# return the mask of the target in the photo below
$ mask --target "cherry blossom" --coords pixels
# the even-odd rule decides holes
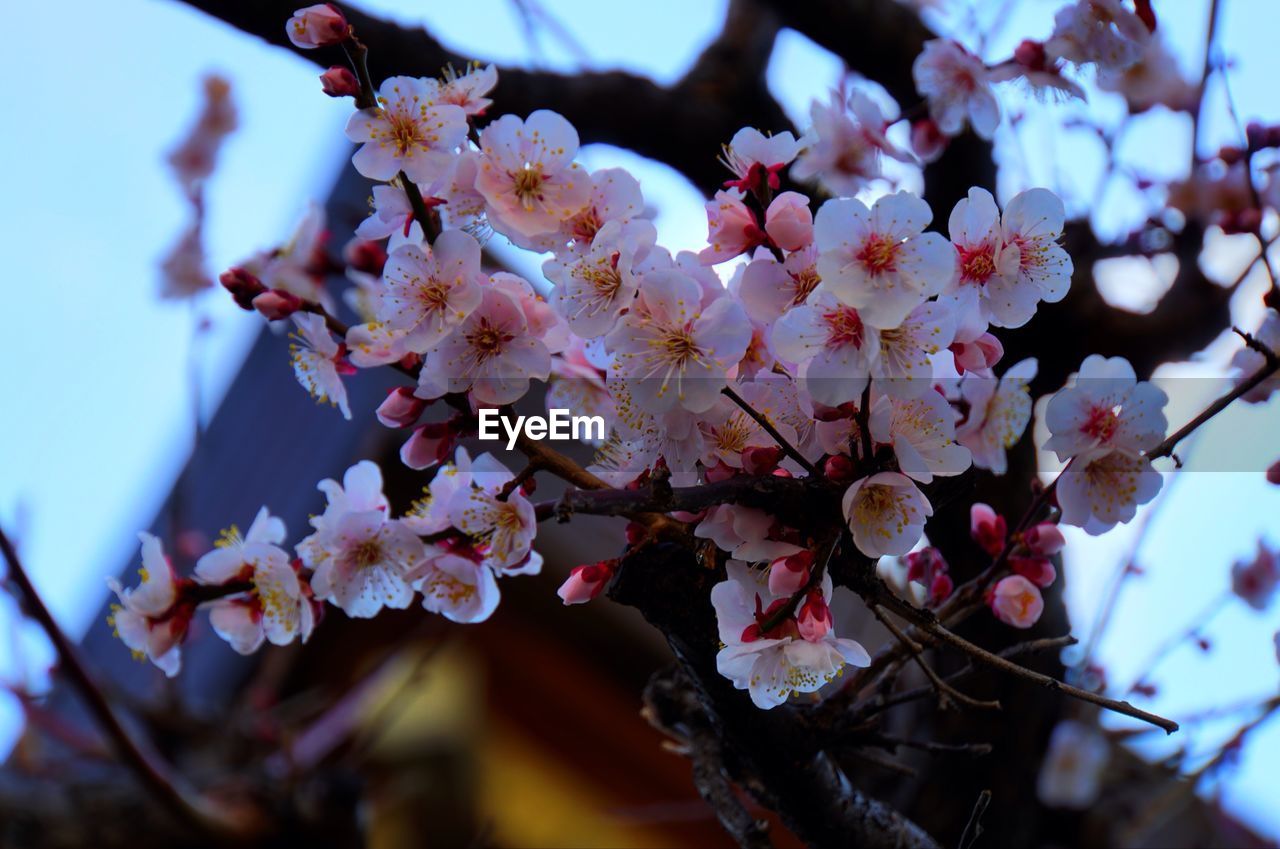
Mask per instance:
[[[766,188],[776,190],[780,184],[778,173],[794,160],[804,145],[804,140],[797,141],[791,132],[782,132],[775,135],[766,135],[753,128],[743,128],[736,132],[729,144],[724,147],[722,161],[737,179],[726,182],[726,186],[733,186],[743,192],[760,192]]]
[[[415,585],[423,596],[423,607],[431,612],[439,613],[451,621],[466,624],[478,623],[489,618],[499,605],[500,593],[493,570],[472,558],[449,552],[430,552],[415,571]]]
[[[701,539],[710,539],[722,550],[739,560],[752,563],[770,561],[800,553],[804,549],[794,543],[770,539],[777,521],[770,515],[761,509],[728,504],[712,506],[694,529],[694,536]]]
[[[423,536],[438,535],[452,527],[453,519],[452,509],[456,496],[467,491],[475,481],[483,489],[499,488],[510,476],[509,470],[488,453],[481,454],[473,461],[467,451],[460,447],[455,453],[453,462],[442,464],[423,492],[423,497],[413,503],[401,521],[416,534]]]
[[[974,465],[1002,476],[1007,470],[1007,452],[1022,436],[1031,418],[1032,404],[1028,388],[1037,371],[1037,360],[1028,359],[1011,366],[1000,379],[968,374],[959,384],[960,403],[967,409],[964,419],[956,427],[957,441],[970,450]]]
[[[917,398],[905,400],[881,397],[872,406],[869,421],[870,434],[879,443],[892,444],[901,472],[921,483],[931,483],[934,475],[949,476],[960,474],[971,465],[970,451],[955,442],[954,416],[946,399],[939,392],[927,392]]]
[[[927,101],[930,115],[940,131],[947,136],[957,136],[968,122],[980,138],[991,139],[1000,121],[1000,106],[990,86],[989,73],[981,60],[956,42],[945,39],[935,39],[926,42],[922,51],[914,61],[912,70],[917,89]]]
[[[1137,507],[1152,500],[1161,488],[1162,478],[1145,456],[1125,450],[1109,450],[1104,448],[1077,455],[1071,465],[1060,474],[1056,495],[1062,512],[1061,523],[1083,528],[1090,535],[1097,535],[1133,518]]]
[[[466,72],[459,74],[452,66],[446,67],[436,95],[436,102],[458,106],[469,116],[482,116],[493,102],[485,96],[497,86],[498,76],[496,67],[491,64],[483,67],[477,65],[468,68]]]
[[[1052,434],[1043,447],[1057,453],[1060,460],[1098,449],[1113,449],[1133,453],[1151,449],[1163,439],[1167,424],[1163,409],[1168,400],[1167,395],[1153,384],[1137,381],[1132,367],[1126,359],[1091,355],[1085,359],[1080,369],[1066,387],[1051,398],[1045,412],[1045,422]]]
[[[1256,611],[1265,611],[1280,584],[1280,566],[1277,562],[1277,555],[1260,540],[1255,557],[1250,561],[1237,561],[1231,569],[1232,592]]]
[[[403,345],[410,351],[425,353],[442,341],[481,304],[482,293],[479,283],[482,278],[480,245],[471,235],[459,230],[446,230],[427,248],[407,244],[395,249],[388,258],[383,275],[383,286],[375,299],[375,317],[394,334],[403,335]]]
[[[309,6],[295,11],[287,23],[286,30],[289,40],[296,46],[303,49],[311,49],[340,43],[349,37],[349,26],[342,12],[332,4],[325,3]]]
[[[912,156],[889,141],[885,133],[889,123],[876,102],[863,92],[853,89],[845,100],[839,91],[832,91],[827,102],[815,100],[809,109],[812,128],[808,136],[810,143],[802,152],[791,169],[791,176],[798,181],[816,181],[834,195],[850,197],[866,186],[868,182],[881,176],[881,156],[885,155],[903,162],[915,161]]]
[[[139,571],[141,581],[138,586],[125,589],[116,578],[108,578],[107,583],[120,602],[112,605],[108,624],[136,657],[149,660],[171,678],[177,675],[181,667],[181,643],[186,634],[193,606],[179,603],[179,583],[157,537],[147,533],[140,533],[142,560],[142,567]]]
[[[625,222],[610,220],[598,230],[586,251],[580,255],[569,255],[548,260],[542,267],[547,278],[556,284],[550,301],[575,334],[585,340],[605,335],[614,327],[620,314],[629,307],[639,289],[643,273],[662,257],[661,252],[653,252],[653,261],[647,262],[656,239],[656,230],[650,222],[641,220]]]
[[[615,221],[623,225],[644,217],[647,213],[640,185],[634,176],[622,168],[606,168],[590,173],[591,194],[589,201],[580,211],[563,221],[557,233],[532,237],[519,241],[533,250],[552,250],[559,256],[566,251],[581,254],[592,245],[596,235],[607,223]]]
[[[989,593],[988,602],[995,617],[1006,624],[1023,629],[1029,628],[1039,620],[1044,608],[1044,601],[1038,587],[1022,575],[1013,574],[1001,579]]]
[[[933,512],[929,501],[910,478],[898,472],[881,472],[854,482],[846,491],[842,500],[842,510],[856,545],[861,552],[870,557],[907,554],[921,538],[925,521]]]
[[[573,160],[579,148],[578,132],[562,116],[547,110],[536,110],[524,121],[513,115],[503,116],[489,124],[480,135],[480,146],[482,153],[475,188],[486,200],[490,225],[499,232],[516,237],[530,237],[556,232],[564,222],[583,210],[591,199],[592,181]]]
[[[606,345],[616,353],[609,377],[628,381],[636,404],[656,414],[677,407],[696,413],[708,410],[715,402],[726,383],[726,370],[743,356],[751,339],[751,328],[742,306],[725,293],[708,305],[702,304],[702,292],[697,280],[679,269],[657,270],[645,278],[645,285],[632,308],[606,337]]]
[[[557,595],[561,598],[565,605],[582,604],[595,598],[604,590],[615,571],[617,561],[601,561],[597,563],[575,567],[568,578],[557,591]]]
[[[878,333],[879,353],[872,361],[873,384],[877,390],[899,397],[917,397],[930,391],[934,384],[934,370],[931,358],[951,344],[955,334],[955,315],[942,303],[932,301],[918,305],[897,327],[884,329]]]
[[[450,392],[470,391],[476,402],[498,406],[514,402],[527,393],[531,378],[545,379],[550,375],[551,356],[543,341],[530,331],[525,314],[517,300],[494,287],[486,287],[480,303],[448,337],[428,353],[419,380],[418,396],[432,400]]]
[[[543,558],[531,549],[537,530],[537,520],[532,503],[516,489],[503,498],[501,490],[515,477],[503,466],[500,472],[486,476],[484,485],[480,485],[475,477],[450,498],[449,513],[452,526],[471,537],[483,558],[483,563],[502,575],[539,574]]]
[[[1124,7],[1119,0],[1078,0],[1073,4],[1060,9],[1056,15],[1054,31],[1045,46],[1050,55],[1080,64],[1096,63],[1100,70],[1121,71],[1138,61],[1151,34],[1147,26],[1136,13]]]
[[[761,709],[770,709],[786,702],[793,693],[813,693],[832,680],[848,665],[864,667],[870,664],[870,658],[865,649],[855,641],[837,637],[829,627],[814,628],[812,611],[804,634],[797,619],[790,617],[766,631],[761,629],[789,598],[776,597],[770,592],[763,572],[754,572],[744,563],[731,559],[726,566],[727,579],[711,589],[711,600],[715,609],[720,640],[724,645],[717,656],[717,669],[740,690],[747,690],[753,703]],[[831,598],[832,586],[829,576],[824,576],[818,595],[824,605]]]
[[[400,76],[387,78],[379,88],[376,107],[359,111],[352,115],[346,127],[347,139],[362,145],[351,161],[360,174],[371,179],[389,181],[402,171],[414,183],[429,183],[445,174],[452,165],[454,150],[465,140],[467,132],[466,114],[459,106],[436,102],[437,86],[433,80]]]
[[[328,499],[326,511],[310,521],[317,531],[298,544],[298,551],[305,565],[314,570],[311,585],[317,597],[335,604],[352,617],[370,618],[384,607],[406,608],[413,596],[409,573],[424,556],[423,544],[416,534],[400,521],[390,518],[388,505],[382,491],[382,477],[377,465],[369,461],[362,461],[346,471],[342,485],[330,479],[319,484]]]
[[[804,390],[816,401],[832,406],[859,399],[880,356],[880,335],[876,328],[865,326],[860,310],[840,302],[830,292],[819,292],[806,303],[785,313],[774,325],[770,342],[780,358],[798,366],[796,376]]]
[[[817,268],[823,286],[842,302],[857,309],[863,322],[879,329],[896,328],[917,305],[940,292],[951,282],[956,266],[955,252],[940,234],[923,232],[933,215],[925,201],[905,191],[882,197],[869,209],[857,199],[836,199],[825,202],[815,218],[814,237],[819,253]]]
[[[986,553],[993,557],[997,557],[1006,545],[1008,528],[1006,519],[1000,515],[989,505],[982,503],[974,503],[970,510],[970,536]]]
[[[762,250],[742,268],[737,287],[737,294],[745,310],[754,321],[770,324],[791,308],[805,303],[821,282],[816,269],[817,250],[810,244],[788,254],[781,263],[766,251]]]
[[[1110,757],[1109,745],[1101,732],[1093,726],[1072,720],[1064,720],[1055,725],[1037,782],[1037,794],[1043,803],[1051,807],[1075,809],[1086,809],[1097,801],[1101,790],[1103,774]]]
[[[347,421],[352,418],[345,387],[340,377],[354,373],[355,369],[347,360],[345,346],[335,341],[326,325],[324,317],[313,313],[295,313],[292,318],[300,334],[293,337],[298,341],[290,346],[291,359],[295,375],[300,384],[321,403],[327,403],[339,409]]]

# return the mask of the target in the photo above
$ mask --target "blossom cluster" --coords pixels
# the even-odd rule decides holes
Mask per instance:
[[[308,635],[320,600],[359,618],[407,605],[420,593],[425,607],[460,623],[486,620],[499,601],[498,579],[542,569],[533,542],[539,516],[514,475],[487,454],[473,460],[457,442],[474,431],[477,411],[521,403],[539,381],[547,383],[546,404],[602,415],[611,427],[587,473],[608,487],[631,488],[659,475],[679,487],[766,475],[818,480],[836,490],[850,544],[907,602],[937,607],[954,591],[947,561],[924,537],[937,480],[978,468],[999,476],[1031,420],[1035,359],[1006,365],[999,332],[1023,325],[1068,294],[1074,265],[1059,243],[1066,222],[1063,202],[1046,188],[1027,188],[1000,205],[990,192],[975,187],[948,212],[945,231],[930,228],[936,212],[916,193],[869,193],[883,157],[913,162],[913,154],[889,141],[887,113],[865,93],[843,90],[812,106],[812,127],[800,136],[742,128],[722,148],[727,181],[707,204],[707,246],[696,253],[661,247],[638,180],[621,168],[582,169],[576,128],[554,111],[488,118],[498,73],[490,66],[438,78],[390,77],[374,90],[334,71],[322,78],[326,92],[366,103],[346,124],[356,170],[373,181],[372,210],[338,264],[327,258],[323,220],[314,212],[287,247],[255,256],[221,278],[241,306],[297,326],[292,358],[299,382],[351,418],[343,378],[362,368],[393,366],[415,381],[390,393],[376,413],[382,424],[410,432],[400,456],[408,467],[434,471],[422,500],[392,519],[377,467],[365,461],[321,487],[329,502],[291,559],[282,548],[284,527],[263,513],[245,538],[205,556],[190,583],[159,567],[159,543],[147,541],[148,576],[137,590],[121,590],[117,626],[126,642],[169,670],[194,608],[209,604],[215,627],[238,651]],[[1149,456],[1164,440],[1166,395],[1120,359],[1091,356],[1044,410],[1050,449],[1065,463],[1048,522],[1015,529],[986,505],[972,507],[972,537],[1003,570],[987,592],[986,602],[999,620],[1023,629],[1038,620],[1064,539],[1058,522],[1096,534],[1130,518],[1161,486]],[[763,708],[818,690],[849,666],[869,663],[861,645],[837,635],[830,605],[834,589],[813,532],[783,521],[770,509],[724,503],[672,516],[720,550],[726,577],[710,594],[720,628],[719,670]],[[989,137],[1000,117],[990,83],[1015,76],[1068,90],[1064,62],[1120,71],[1137,61],[1150,30],[1116,3],[1082,0],[1059,15],[1055,34],[1037,50],[1023,45],[1013,75],[986,66],[953,41],[930,42],[915,65],[932,128],[912,140],[953,136],[967,125]],[[342,43],[353,36],[333,6],[300,9],[288,27],[291,40],[306,48]],[[481,248],[495,234],[545,257],[538,282],[487,267]],[[567,604],[599,595],[618,565],[609,561],[575,568],[559,593]],[[354,285],[345,296],[362,321],[348,328],[337,322],[324,279],[342,268]],[[450,417],[424,420],[438,406]]]

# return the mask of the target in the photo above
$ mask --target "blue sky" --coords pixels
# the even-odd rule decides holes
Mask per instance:
[[[208,249],[214,273],[255,250],[283,241],[309,200],[323,200],[346,148],[340,132],[350,107],[319,94],[314,66],[215,23],[175,2],[119,0],[78,8],[71,26],[61,4],[26,3],[7,11],[11,31],[48,35],[11,40],[2,60],[8,80],[36,80],[39,88],[8,87],[13,111],[27,119],[0,139],[6,171],[8,293],[11,359],[0,378],[8,413],[0,423],[0,522],[19,533],[33,577],[60,621],[74,634],[82,631],[105,597],[102,577],[133,557],[136,529],[147,526],[185,459],[192,431],[188,359],[195,313],[213,321],[200,379],[206,412],[216,405],[258,325],[217,294],[191,305],[159,302],[156,265],[187,222],[184,204],[162,161],[198,109],[200,76],[216,70],[232,80],[241,118],[208,191]],[[1260,533],[1279,545],[1280,489],[1264,485],[1260,473],[1185,472],[1138,553],[1149,574],[1129,584],[1100,655],[1122,680],[1144,654],[1130,647],[1148,645],[1193,616],[1202,600],[1226,584],[1230,562],[1251,552]],[[593,0],[542,0],[596,66],[618,66],[668,81],[676,79],[720,25],[723,2],[672,0],[625,6]],[[1175,714],[1274,690],[1280,677],[1269,646],[1278,617],[1256,615],[1237,604],[1215,621],[1215,653],[1178,652],[1162,667],[1164,680],[1184,682],[1162,691],[1153,708]],[[543,30],[534,55],[510,0],[449,4],[371,0],[362,7],[407,23],[425,23],[462,54],[571,71],[582,66],[574,51]],[[1232,87],[1243,116],[1276,117],[1271,93],[1280,65],[1261,20],[1275,17],[1266,0],[1226,3],[1221,40],[1237,58]],[[620,151],[597,147],[583,153],[591,168],[620,163],[635,170],[659,216],[660,242],[674,249],[697,246],[706,232],[699,196],[678,174]],[[797,121],[838,77],[841,63],[795,34],[783,34],[774,58],[770,84]],[[1037,153],[1056,151],[1059,167],[1032,169],[1030,180],[1091,196],[1100,160],[1090,141],[1053,133],[1042,106],[1031,106],[1024,146]],[[1268,795],[1268,769],[1280,755],[1279,723],[1263,728],[1223,789],[1235,809],[1277,835],[1280,817]],[[1122,155],[1157,173],[1176,174],[1188,159],[1189,121],[1166,114],[1142,119],[1122,144]],[[1123,531],[1102,540],[1076,539],[1066,575],[1069,601],[1085,623],[1129,535]],[[1259,444],[1280,430],[1275,407],[1233,410],[1205,430],[1201,444]],[[1189,75],[1199,66],[1206,2],[1181,2],[1161,23]],[[1003,56],[1023,35],[1044,36],[1059,2],[1028,0],[1017,9],[990,46],[990,57]],[[0,675],[16,676],[48,662],[39,639],[0,640]],[[1138,197],[1120,187],[1107,195],[1098,229],[1117,232],[1144,212]],[[1235,139],[1217,86],[1210,91],[1206,137],[1212,146]],[[1141,303],[1146,268],[1125,268],[1109,295]],[[1248,247],[1238,238],[1217,246],[1213,260],[1228,273]],[[1207,363],[1169,373],[1219,374],[1230,347],[1220,343]],[[13,705],[0,700],[0,747],[15,729]],[[1020,180],[1016,146],[1001,142],[1002,160]],[[0,634],[17,628],[8,600],[0,604]],[[1116,104],[1095,100],[1089,113],[1114,121]],[[1189,400],[1169,415],[1175,425],[1195,411]],[[121,44],[145,46],[121,61]]]

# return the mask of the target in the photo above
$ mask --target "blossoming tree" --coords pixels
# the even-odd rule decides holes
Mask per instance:
[[[1100,714],[1174,733],[1179,724],[1135,704],[1085,660],[1049,676],[1028,659],[1075,643],[1069,632],[1043,632],[1070,526],[1096,536],[1129,521],[1157,496],[1185,438],[1232,402],[1265,402],[1280,384],[1280,292],[1273,277],[1259,329],[1241,335],[1235,383],[1196,417],[1170,421],[1166,391],[1146,379],[1159,361],[1189,354],[1226,328],[1226,288],[1186,277],[1149,316],[1100,313],[1090,267],[1105,256],[1175,253],[1192,276],[1207,226],[1255,236],[1264,267],[1275,184],[1255,161],[1280,144],[1275,130],[1252,124],[1242,145],[1201,160],[1171,193],[1197,194],[1177,222],[1152,218],[1123,243],[1102,244],[1053,190],[1028,184],[996,202],[989,142],[1007,121],[1001,91],[1015,83],[1062,98],[1083,98],[1085,76],[1138,111],[1157,103],[1198,114],[1196,87],[1158,76],[1166,56],[1150,1],[1084,0],[1063,5],[1051,35],[993,63],[948,36],[929,33],[909,6],[833,0],[801,4],[734,0],[724,34],[674,90],[622,75],[557,78],[453,61],[434,41],[327,3],[280,14],[279,4],[192,3],[253,32],[321,58],[323,94],[351,100],[352,165],[371,183],[372,210],[335,266],[312,220],[287,247],[248,259],[219,278],[238,305],[292,331],[291,359],[299,384],[347,418],[372,418],[405,434],[399,459],[421,476],[421,499],[393,506],[378,465],[366,459],[319,482],[326,503],[305,529],[289,528],[246,492],[247,533],[231,529],[183,576],[173,570],[157,537],[142,534],[142,579],[130,588],[113,581],[119,639],[170,677],[182,674],[183,639],[198,615],[239,654],[306,640],[328,615],[363,619],[415,605],[465,627],[484,628],[510,583],[543,570],[538,527],[590,514],[625,518],[615,558],[574,567],[558,591],[563,602],[635,606],[671,645],[677,663],[656,675],[645,696],[649,717],[693,758],[698,789],[739,845],[770,846],[762,808],[810,845],[930,846],[978,838],[987,801],[979,786],[951,786],[950,820],[876,799],[848,752],[903,747],[982,754],[971,736],[905,737],[893,711],[928,704],[953,713],[952,730],[1002,707],[970,684],[985,670],[1078,704],[1053,730],[1038,787],[1043,804],[1077,809],[1095,802],[1108,752]],[[904,117],[856,81],[812,105],[809,126],[792,127],[765,90],[757,40],[785,25],[807,33],[900,101]],[[673,253],[660,244],[638,179],[619,167],[589,171],[576,160],[582,140],[611,140],[673,165],[708,191],[706,248]],[[607,424],[590,463],[527,430],[512,434],[523,465],[508,468],[475,439],[482,410],[509,416],[536,403],[599,415]],[[184,790],[134,744],[100,696],[93,704],[120,746],[177,814],[211,831],[270,840],[272,824]],[[208,113],[174,164],[196,206],[218,142],[232,124],[223,89],[211,86]],[[1275,554],[1265,547],[1232,573],[1238,596],[1264,608],[1278,583]],[[542,280],[495,268],[484,247],[496,235],[542,258]],[[376,410],[352,408],[346,386],[376,368],[402,381]],[[175,292],[200,289],[197,227],[168,264]],[[1035,399],[1058,471],[1036,478],[1030,431]],[[893,187],[888,161],[923,174],[924,194]],[[665,111],[697,113],[687,139],[671,140]],[[568,486],[559,498],[537,500],[536,484],[554,478]],[[329,283],[345,279],[346,322]],[[608,102],[627,85],[627,107]]]

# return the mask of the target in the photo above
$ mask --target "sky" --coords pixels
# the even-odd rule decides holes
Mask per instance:
[[[39,590],[70,634],[82,633],[106,596],[103,578],[134,558],[137,529],[147,527],[185,460],[192,439],[191,347],[196,320],[211,322],[199,363],[203,415],[214,410],[259,326],[216,292],[191,304],[159,301],[157,263],[186,225],[187,210],[163,160],[195,116],[202,75],[215,70],[231,79],[241,127],[229,140],[208,191],[207,249],[214,274],[254,251],[283,242],[310,200],[324,201],[346,148],[341,131],[350,107],[320,94],[312,64],[244,36],[170,0],[118,0],[81,6],[69,26],[61,4],[26,3],[7,11],[11,31],[43,35],[11,40],[0,62],[9,80],[34,80],[36,88],[6,86],[12,114],[27,115],[22,131],[0,135],[6,170],[4,253],[10,267],[5,299],[13,355],[0,371],[6,406],[0,429],[0,523],[18,539]],[[1280,430],[1280,413],[1269,409],[1233,408],[1205,429],[1185,471],[1167,492],[1136,556],[1147,574],[1126,584],[1099,655],[1120,681],[1130,678],[1148,647],[1191,620],[1204,600],[1226,585],[1230,563],[1251,553],[1259,535],[1280,545],[1280,489],[1266,486],[1259,473],[1235,472],[1213,446],[1261,444]],[[571,38],[540,29],[535,50],[511,0],[447,4],[370,0],[357,5],[388,18],[427,26],[461,54],[570,72],[584,66],[619,67],[670,82],[680,76],[721,23],[722,0],[656,0],[642,6],[583,0],[540,0]],[[1169,682],[1150,708],[1175,715],[1274,691],[1280,676],[1270,647],[1277,620],[1235,604],[1213,621],[1214,653],[1180,650],[1159,668]],[[1087,134],[1058,134],[1045,116],[1056,107],[1031,104],[1018,145],[1005,133],[999,141],[1004,197],[1034,182],[1093,199],[1101,159]],[[1267,0],[1226,2],[1220,37],[1233,57],[1232,92],[1244,117],[1275,117],[1271,86],[1280,66],[1260,19],[1275,18]],[[659,242],[673,249],[697,247],[706,234],[700,195],[675,172],[616,149],[593,145],[582,152],[589,168],[622,165],[634,170],[658,216]],[[770,70],[770,86],[795,120],[803,124],[809,103],[839,79],[841,62],[794,33],[781,35]],[[1280,756],[1280,723],[1264,726],[1221,788],[1232,809],[1271,834],[1280,835],[1268,770]],[[1073,615],[1085,631],[1117,561],[1129,555],[1132,526],[1101,539],[1074,537],[1064,579]],[[1143,118],[1123,137],[1120,155],[1153,173],[1177,174],[1188,160],[1189,121],[1166,113]],[[0,601],[0,641],[0,676],[39,684],[50,657],[38,634],[25,633],[7,597]],[[1170,423],[1179,424],[1215,392],[1232,343],[1223,339],[1203,363],[1161,371],[1177,387]],[[1160,21],[1188,76],[1200,66],[1206,2],[1187,0]],[[1019,2],[987,46],[989,58],[1003,57],[1022,37],[1047,35],[1058,1]],[[1103,290],[1114,302],[1142,306],[1167,270],[1140,263],[1113,269]],[[1115,185],[1096,207],[1081,201],[1102,233],[1121,232],[1146,213],[1141,196]],[[1206,150],[1235,139],[1219,86],[1209,90]],[[1249,247],[1241,237],[1215,246],[1213,272],[1226,279]],[[16,732],[16,708],[0,698],[0,750]],[[1242,305],[1264,283],[1256,273],[1240,297],[1240,324],[1258,321]],[[1118,116],[1114,102],[1098,99],[1083,110],[1109,121]],[[958,11],[941,16],[939,23],[966,27],[971,16]],[[1200,747],[1230,733],[1230,725],[1205,729]]]

